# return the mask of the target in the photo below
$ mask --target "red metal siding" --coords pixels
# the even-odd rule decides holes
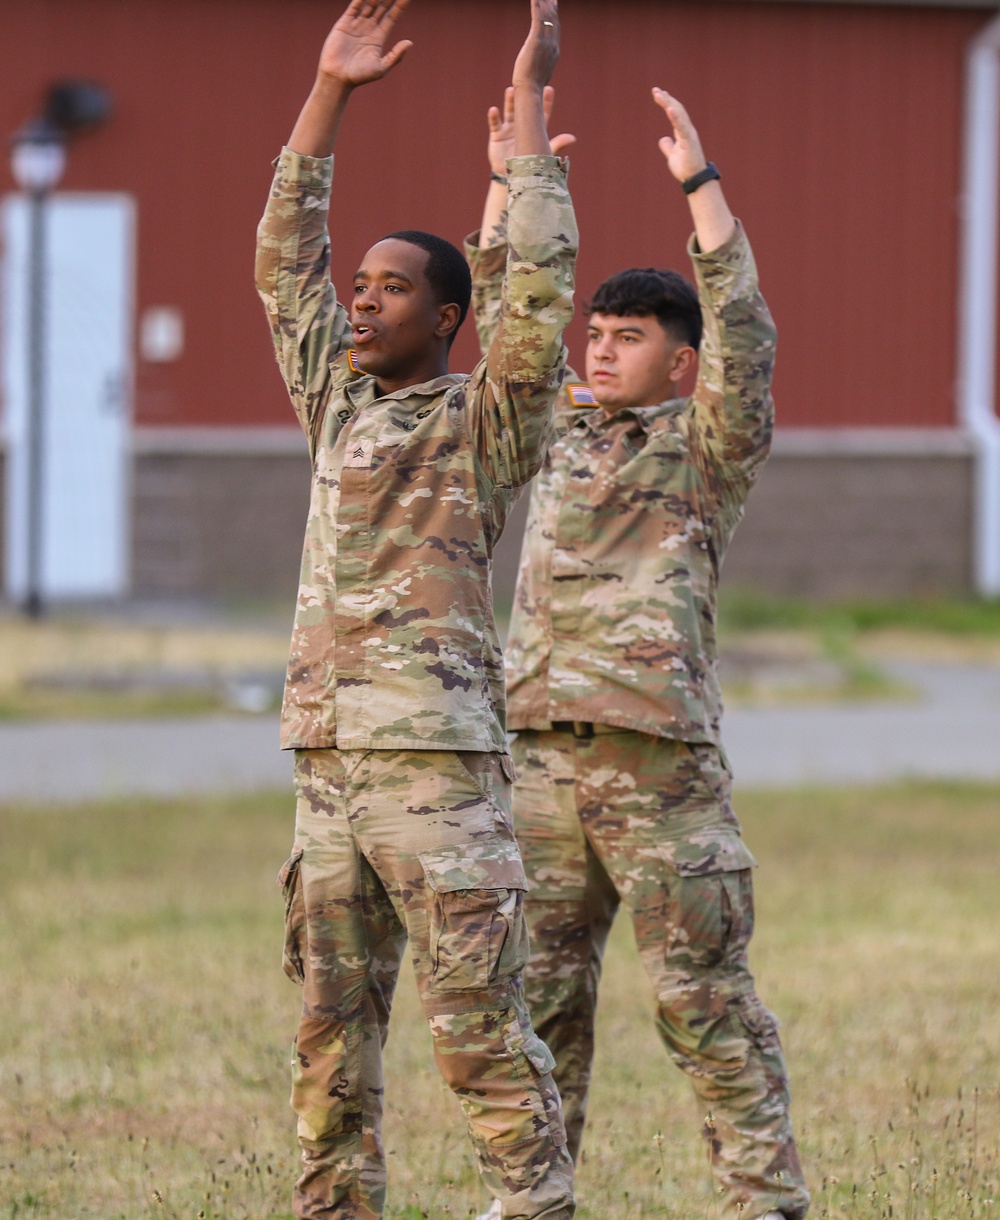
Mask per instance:
[[[688,103],[754,243],[765,289],[781,328],[778,391],[781,420],[794,425],[946,425],[954,422],[954,326],[963,49],[987,18],[976,10],[653,0],[564,0],[565,43],[556,124],[580,135],[571,175],[583,235],[580,300],[609,272],[634,263],[685,266],[686,208],[655,147],[662,127],[647,93],[660,82]],[[91,75],[113,88],[119,111],[106,130],[84,138],[72,152],[66,189],[131,190],[139,200],[138,305],[180,305],[185,315],[188,346],[176,365],[138,365],[137,421],[149,425],[284,423],[289,416],[251,280],[253,235],[274,156],[309,86],[319,44],[339,5],[322,0],[38,0],[0,7],[0,42],[6,49],[0,120],[10,132],[33,111],[45,83],[60,75]],[[500,94],[525,25],[523,0],[416,0],[399,31],[416,42],[408,60],[386,81],[356,94],[343,131],[333,219],[340,232],[333,270],[343,284],[369,242],[395,227],[426,227],[457,241],[476,224],[486,179],[483,111]],[[469,368],[475,357],[471,331],[456,345],[455,368]],[[582,363],[582,320],[571,331],[571,347]]]

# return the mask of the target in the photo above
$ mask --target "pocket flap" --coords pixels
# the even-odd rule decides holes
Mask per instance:
[[[556,1061],[546,1045],[537,1035],[533,1035],[529,1038],[525,1038],[523,1048],[525,1054],[537,1072],[541,1075],[553,1072],[556,1067]]]
[[[684,840],[670,841],[663,844],[664,857],[668,865],[681,876],[697,876],[715,873],[735,871],[756,867],[757,862],[737,831],[730,828],[707,828],[694,832]]]
[[[288,886],[290,879],[294,874],[296,868],[303,854],[303,848],[296,848],[288,859],[281,868],[277,877],[277,885],[283,889]]]
[[[500,889],[527,890],[527,882],[523,864],[516,843],[502,840],[487,840],[481,843],[469,843],[453,845],[422,853],[418,857],[430,886],[435,892],[444,893],[465,890],[496,890]]]

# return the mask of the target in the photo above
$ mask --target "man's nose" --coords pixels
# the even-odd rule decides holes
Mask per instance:
[[[355,306],[358,311],[377,312],[379,307],[375,296],[369,291],[360,296],[355,298]]]

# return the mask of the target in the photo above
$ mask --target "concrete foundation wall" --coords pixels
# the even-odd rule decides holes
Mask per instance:
[[[973,462],[968,440],[954,433],[874,434],[779,436],[726,560],[724,583],[767,593],[831,599],[970,592],[972,585],[972,508]],[[246,430],[236,443],[230,429],[137,434],[132,495],[132,594],[139,598],[292,598],[296,587],[309,492],[309,465],[300,433],[282,429]],[[522,496],[496,556],[496,597],[502,604],[512,597],[527,498]],[[4,483],[0,454],[0,492]]]
[[[872,430],[829,433],[800,431],[780,434],[726,559],[725,583],[767,593],[827,599],[969,592],[972,586],[972,457],[968,439],[949,431]],[[308,498],[308,467],[304,453],[220,453],[212,454],[139,454],[135,478],[134,590],[136,594],[282,596],[295,584]],[[512,598],[527,502],[523,495],[496,553],[495,594],[501,604]]]
[[[752,495],[725,562],[723,583],[777,594],[825,599],[884,598],[911,595],[967,593],[972,589],[972,459],[968,456],[799,455],[778,453],[772,457]]]
[[[137,597],[221,597],[273,599],[294,596],[309,498],[310,470],[304,438],[297,429],[200,429],[174,433],[149,429],[137,433],[133,486],[132,551],[132,593]]]

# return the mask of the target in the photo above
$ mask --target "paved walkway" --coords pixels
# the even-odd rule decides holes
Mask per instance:
[[[896,663],[883,668],[922,693],[921,701],[909,703],[876,703],[732,710],[724,720],[724,737],[738,784],[752,786],[812,783],[870,783],[907,777],[966,780],[1000,780],[1000,668]]]
[[[1000,780],[1000,668],[894,663],[890,671],[924,693],[920,702],[736,709],[726,715],[725,738],[739,786],[870,783],[904,777]],[[52,802],[122,796],[251,791],[267,787],[290,789],[291,758],[277,749],[277,725],[274,717],[220,717],[120,722],[51,721],[0,726],[0,801]]]

